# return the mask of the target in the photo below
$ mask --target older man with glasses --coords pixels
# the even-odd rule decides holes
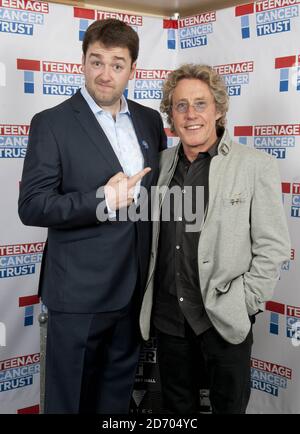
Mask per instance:
[[[264,309],[265,302],[271,299],[279,274],[281,263],[290,257],[290,242],[281,197],[281,183],[275,159],[269,155],[233,142],[225,128],[228,97],[222,78],[210,66],[187,64],[170,73],[164,85],[161,108],[173,130],[181,140],[177,147],[162,151],[159,186],[177,187],[182,197],[169,203],[170,219],[164,220],[162,210],[170,195],[164,193],[156,203],[154,214],[160,216],[159,221],[154,222],[151,260],[148,280],[140,317],[140,327],[145,340],[149,335],[151,310],[154,325],[157,332],[158,352],[164,406],[168,413],[193,413],[199,411],[199,387],[197,380],[204,362],[213,413],[245,413],[250,395],[250,358],[253,339],[251,330],[255,315]],[[191,207],[195,218],[195,229],[191,230],[192,222],[187,220],[187,212]],[[198,207],[200,201],[204,201],[203,206]]]

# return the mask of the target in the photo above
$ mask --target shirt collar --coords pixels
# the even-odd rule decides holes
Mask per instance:
[[[86,86],[83,86],[80,90],[82,95],[86,101],[90,108],[94,114],[95,115],[98,113],[104,112],[105,110],[97,104],[91,96],[86,88]],[[127,101],[123,94],[122,93],[121,100],[121,107],[119,113],[124,114],[130,114]]]
[[[218,146],[221,139],[221,137],[218,137],[216,142],[214,144],[208,151],[204,152],[199,152],[198,156],[197,156],[196,160],[199,159],[208,157],[212,158],[217,155],[218,151]],[[184,152],[182,142],[179,149],[179,157],[182,158],[186,159],[185,153]]]
[[[209,152],[211,158],[217,155],[218,151],[218,146],[221,140],[221,137],[218,137],[216,142],[215,143],[208,151],[208,154]]]

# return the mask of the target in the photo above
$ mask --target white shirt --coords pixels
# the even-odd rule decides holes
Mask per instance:
[[[117,114],[115,120],[110,112],[106,111],[97,104],[88,92],[85,86],[81,88],[81,93],[91,109],[109,141],[119,161],[124,173],[128,176],[132,176],[144,168],[144,160],[132,122],[127,102],[123,94],[121,98],[121,106],[120,110]],[[134,198],[136,203],[140,188],[140,182],[138,182],[135,189]],[[108,207],[110,217],[116,216]]]

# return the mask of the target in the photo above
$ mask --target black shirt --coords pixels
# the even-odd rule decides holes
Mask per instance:
[[[185,209],[192,209],[194,214],[197,209],[197,221],[201,223],[204,216],[204,210],[208,203],[208,186],[209,170],[211,159],[217,154],[218,142],[207,152],[200,152],[195,160],[191,162],[186,158],[181,144],[178,154],[178,162],[172,179],[168,188],[177,188],[182,195],[181,202],[170,200],[170,218],[166,222],[161,213],[161,221],[157,263],[155,279],[155,300],[153,314],[154,327],[165,333],[176,336],[185,336],[185,319],[198,336],[212,326],[204,308],[200,288],[198,269],[198,245],[200,233],[199,224],[197,232],[190,232],[186,230],[186,225],[191,223]],[[163,208],[169,197],[167,194],[164,199]],[[204,205],[200,208],[199,201]]]

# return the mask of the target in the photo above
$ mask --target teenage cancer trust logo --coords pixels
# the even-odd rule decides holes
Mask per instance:
[[[285,337],[291,339],[293,345],[294,344],[295,336],[298,340],[298,327],[300,323],[300,307],[298,306],[287,305],[275,301],[271,301],[266,304],[266,311],[269,311],[270,313],[269,334],[280,336],[285,335]]]
[[[162,91],[163,83],[167,76],[170,72],[170,70],[155,70],[137,69],[135,74],[134,89],[134,99],[138,100],[149,99],[153,100],[162,98]]]
[[[33,1],[27,0],[0,0],[0,32],[32,36],[33,34],[35,25],[43,25],[45,17],[49,12],[49,6],[48,2]]]
[[[268,125],[246,126],[234,126],[234,136],[237,137],[240,144],[253,146],[257,149],[264,151],[272,155],[278,159],[285,159],[288,153],[291,149],[295,148],[300,134],[300,124],[282,124],[278,125]]]
[[[242,86],[248,85],[250,80],[250,75],[254,70],[254,61],[244,61],[242,62],[234,63],[222,65],[218,65],[214,66],[214,68],[218,74],[222,76],[226,86],[227,90],[229,96],[240,96],[241,94]]]
[[[170,50],[175,50],[176,48],[177,33],[178,25],[178,20],[174,19],[164,19],[163,22],[163,29],[167,29],[167,48]]]
[[[29,125],[20,125],[0,124],[0,158],[24,158],[26,153],[28,141]]]
[[[71,96],[75,94],[79,88],[83,87],[84,81],[84,77],[82,71],[82,64],[62,62],[24,59],[17,59],[17,69],[23,71],[24,71],[24,93],[31,94],[35,93],[35,73],[42,73],[42,87],[44,95]],[[40,79],[40,74],[37,75]]]
[[[17,356],[13,358],[4,360],[0,360],[0,392],[6,392],[20,388],[26,387],[32,385],[35,378],[38,379],[38,375],[40,371],[40,356],[39,352],[34,354]]]
[[[299,15],[299,6],[300,0],[264,0],[237,6],[235,9],[235,16],[241,18],[241,35],[243,40],[251,37],[251,31],[255,25],[256,37],[267,36],[280,33],[292,31],[292,21],[296,21]],[[250,22],[255,20],[255,24]]]
[[[216,20],[216,13],[215,11],[209,12],[198,15],[183,18],[179,20],[179,43],[181,49],[186,49],[208,45],[209,35],[213,33],[213,25]]]
[[[300,55],[296,54],[298,55],[294,55],[288,56],[275,58],[275,69],[280,71],[279,84],[279,92],[288,92],[291,87],[296,89],[296,91],[300,91]]]
[[[45,243],[43,242],[38,242],[36,243],[23,244],[11,245],[6,245],[0,246],[0,279],[34,274],[36,271],[36,265],[41,263],[43,250]]]
[[[283,201],[285,204],[288,200],[287,204],[291,206],[291,212],[290,216],[293,217],[300,218],[300,182],[296,182],[292,183],[288,182],[282,182],[282,191]]]
[[[292,377],[292,369],[269,361],[265,361],[254,358],[251,358],[251,388],[259,391],[267,393],[276,397],[278,397],[280,389],[286,389],[288,385],[288,381],[291,381]]]
[[[24,327],[31,326],[34,324],[34,306],[40,304],[40,300],[38,296],[36,295],[31,295],[29,296],[25,296],[19,297],[19,308],[24,308]]]
[[[74,7],[73,11],[74,17],[79,19],[79,41],[83,41],[84,35],[88,27],[92,21],[97,20],[103,20],[109,18],[117,19],[124,22],[129,25],[138,33],[138,27],[141,27],[143,24],[143,16],[129,14],[122,12],[116,12],[104,11]]]

